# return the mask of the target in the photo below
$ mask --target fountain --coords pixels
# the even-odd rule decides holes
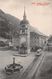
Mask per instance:
[[[15,58],[13,56],[13,63],[6,66],[5,69],[6,73],[9,74],[19,71],[23,68],[23,66],[19,64],[15,63]]]

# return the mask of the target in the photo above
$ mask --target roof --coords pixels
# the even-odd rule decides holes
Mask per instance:
[[[47,36],[38,30],[38,29],[31,26],[30,27],[30,32],[34,32],[38,34],[38,35],[45,36]]]
[[[29,24],[28,20],[21,20],[20,25],[25,24]]]
[[[52,41],[52,36],[49,36],[48,41]]]

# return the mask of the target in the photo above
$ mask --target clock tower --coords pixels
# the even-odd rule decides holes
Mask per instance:
[[[24,54],[30,53],[30,26],[28,20],[26,18],[25,8],[24,7],[24,12],[23,19],[20,23],[20,28],[19,41],[20,44],[19,45],[20,49],[19,47],[19,53]]]

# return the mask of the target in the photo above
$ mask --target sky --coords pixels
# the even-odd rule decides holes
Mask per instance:
[[[31,25],[35,28],[36,28],[41,32],[47,35],[51,35],[50,34],[52,35],[52,0],[0,0],[0,9],[1,9],[5,12],[14,16],[20,19],[21,21],[23,19],[24,7],[25,5],[26,11],[27,20],[29,21],[30,25]]]

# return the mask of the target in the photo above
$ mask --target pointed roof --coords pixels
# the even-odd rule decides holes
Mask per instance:
[[[21,20],[20,25],[23,24],[29,24],[28,20],[26,19],[26,15],[25,8],[24,6],[24,11],[23,20]]]
[[[24,11],[23,20],[26,20],[26,15],[25,8],[24,6]]]

